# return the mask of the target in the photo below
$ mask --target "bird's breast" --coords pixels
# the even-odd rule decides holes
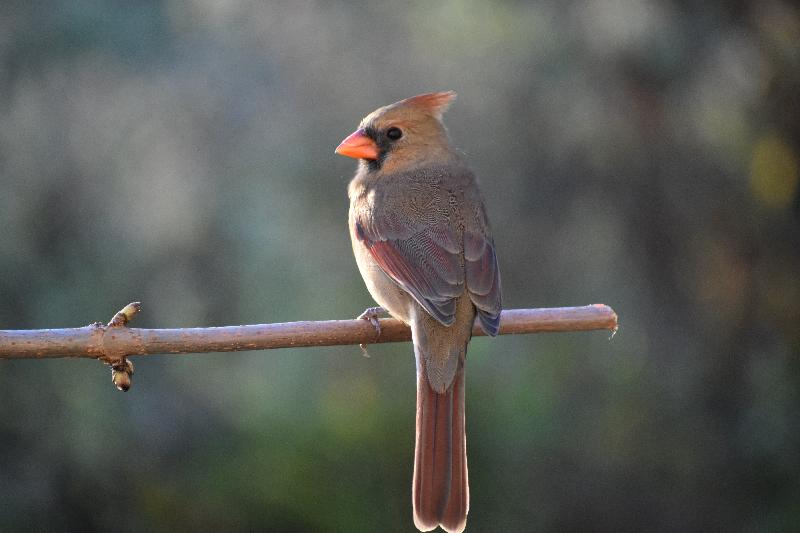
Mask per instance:
[[[357,265],[360,273],[370,294],[379,305],[384,308],[394,317],[408,324],[410,321],[413,298],[383,271],[371,254],[362,227],[351,206],[349,225],[352,246]]]

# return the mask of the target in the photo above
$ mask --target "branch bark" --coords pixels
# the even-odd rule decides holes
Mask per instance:
[[[160,329],[127,328],[126,324],[139,309],[138,304],[131,304],[115,315],[107,325],[97,323],[78,328],[23,330],[0,330],[0,359],[21,358],[57,358],[70,357],[97,358],[111,365],[123,363],[126,356],[139,355],[201,353],[300,347],[382,343],[408,341],[411,337],[409,328],[399,321],[391,318],[379,320],[381,332],[376,338],[376,329],[366,320],[309,321],[282,323],[200,328]],[[580,307],[506,310],[502,312],[500,334],[602,330],[617,331],[617,314],[603,303]],[[484,336],[484,332],[476,325],[473,335]]]

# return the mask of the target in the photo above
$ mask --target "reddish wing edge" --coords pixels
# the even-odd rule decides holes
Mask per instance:
[[[406,239],[372,239],[366,234],[363,224],[356,222],[356,232],[382,270],[410,294],[432,316],[443,325],[451,325],[455,318],[455,298],[463,294],[465,281],[470,298],[477,309],[479,322],[486,333],[492,336],[498,335],[501,305],[499,269],[492,239],[469,233],[465,234],[465,268],[462,272],[458,256],[438,243],[443,241],[433,232],[421,232]]]
[[[447,284],[444,280],[432,278],[416,265],[411,266],[393,241],[378,241],[367,245],[368,250],[379,265],[390,277],[414,297],[417,302],[438,321],[445,325],[452,325],[455,319],[455,295],[438,296],[441,292],[436,290],[435,286],[445,284],[455,289],[456,285]]]

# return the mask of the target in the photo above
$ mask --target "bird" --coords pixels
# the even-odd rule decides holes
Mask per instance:
[[[465,357],[476,320],[488,335],[497,336],[500,327],[501,291],[499,266],[485,206],[475,177],[451,142],[442,117],[457,95],[452,91],[420,94],[380,108],[365,116],[357,129],[340,143],[334,153],[359,160],[357,170],[348,187],[349,207],[348,223],[355,260],[368,290],[380,307],[368,309],[360,316],[378,325],[377,315],[384,310],[410,327],[416,362],[417,384],[416,430],[412,496],[414,526],[424,532],[440,526],[447,532],[463,532],[470,504],[465,431]]]

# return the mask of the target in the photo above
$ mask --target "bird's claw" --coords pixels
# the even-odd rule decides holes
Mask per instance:
[[[381,332],[381,328],[380,323],[378,319],[381,314],[386,314],[386,310],[381,307],[372,307],[368,308],[356,318],[366,320],[372,324],[376,331],[376,339],[380,336]]]
[[[363,343],[360,343],[359,346],[362,351],[362,356],[368,358],[370,358],[371,357],[367,349],[367,345]]]
[[[369,307],[356,318],[368,321],[372,324],[376,332],[375,341],[381,336],[381,327],[378,319],[380,315],[387,314],[387,311],[381,307]],[[367,345],[361,342],[360,347],[365,357],[369,357],[367,350]]]

